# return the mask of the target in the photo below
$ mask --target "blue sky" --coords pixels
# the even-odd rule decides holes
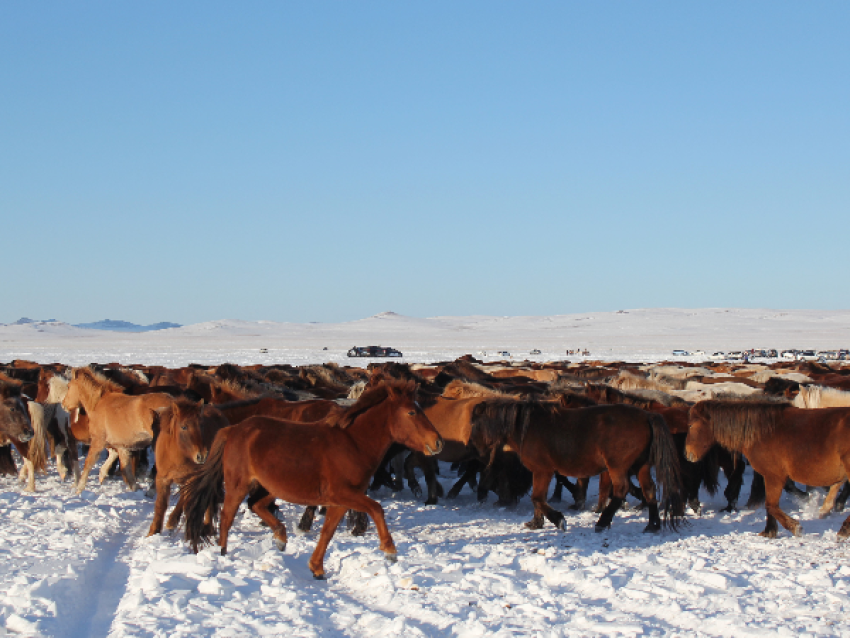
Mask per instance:
[[[555,2],[288,3],[44,2],[0,3],[0,243],[5,263],[0,323],[26,316],[80,322],[109,317],[144,323],[165,320],[187,323],[223,318],[342,322],[389,310],[409,315],[542,315],[648,307],[848,308],[850,261],[850,4],[837,2],[585,3]]]

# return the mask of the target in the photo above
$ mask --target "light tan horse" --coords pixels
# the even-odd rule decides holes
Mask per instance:
[[[90,447],[81,476],[76,485],[77,495],[84,490],[89,473],[100,454],[107,447],[111,449],[110,458],[117,453],[126,482],[132,491],[137,488],[130,461],[130,451],[144,448],[154,443],[156,437],[154,432],[155,412],[172,406],[174,399],[170,395],[159,393],[131,396],[123,394],[121,387],[88,368],[79,368],[74,370],[66,395],[62,402],[64,409],[70,411],[83,407],[89,418]],[[104,477],[101,471],[101,483]]]
[[[850,392],[836,388],[814,385],[801,386],[799,392],[793,402],[794,407],[807,409],[811,409],[835,407],[850,407]]]

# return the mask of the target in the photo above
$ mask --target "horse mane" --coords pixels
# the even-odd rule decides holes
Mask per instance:
[[[67,393],[69,380],[62,375],[56,374],[48,380],[48,395],[45,401],[46,404],[56,404],[60,403]]]
[[[410,395],[415,395],[418,386],[414,383],[405,381],[389,381],[385,380],[378,385],[365,389],[358,400],[339,415],[330,417],[326,420],[326,424],[342,429],[349,427],[357,417],[386,400],[391,394]]]
[[[73,369],[73,380],[77,381],[82,391],[96,404],[105,393],[123,393],[124,389],[116,383],[111,381],[101,374],[87,367]]]
[[[733,401],[707,400],[695,404],[691,409],[691,414],[704,419],[710,423],[716,440],[723,446],[731,450],[740,450],[753,444],[774,431],[785,410],[790,404],[784,402],[758,401]]]
[[[492,398],[507,397],[512,395],[507,393],[486,387],[477,383],[466,382],[459,379],[455,379],[446,385],[442,395],[447,398],[460,399],[485,397]]]
[[[483,401],[474,407],[471,419],[471,429],[469,441],[484,455],[489,455],[488,467],[493,464],[497,451],[513,437],[520,445],[524,439],[530,423],[532,411],[542,405],[532,400],[521,400],[514,398],[497,398]]]

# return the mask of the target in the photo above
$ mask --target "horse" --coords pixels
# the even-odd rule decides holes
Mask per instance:
[[[843,390],[831,387],[815,385],[800,386],[799,392],[793,400],[793,405],[798,408],[815,409],[833,407],[850,407],[850,391]]]
[[[525,526],[531,529],[541,529],[544,524],[544,516],[560,529],[566,529],[564,516],[549,505],[546,498],[549,485],[556,472],[564,475],[585,478],[608,471],[612,484],[612,498],[597,521],[595,529],[600,532],[609,527],[627,492],[630,473],[636,473],[649,509],[649,521],[645,532],[658,532],[664,525],[676,530],[681,517],[681,486],[678,461],[673,439],[662,417],[629,405],[607,405],[579,408],[565,408],[553,403],[499,399],[483,401],[474,410],[470,442],[484,455],[494,455],[500,448],[518,453],[521,462],[533,473],[532,501],[534,505],[534,516]],[[661,488],[664,520],[660,519],[656,488],[649,471],[654,466]]]
[[[191,474],[180,489],[185,501],[186,537],[195,552],[210,539],[204,519],[209,510],[216,519],[221,508],[219,540],[222,555],[226,555],[229,530],[241,502],[252,489],[261,486],[269,495],[253,503],[251,509],[271,527],[278,548],[284,551],[287,539],[285,526],[265,508],[274,497],[303,505],[326,504],[327,512],[317,546],[309,562],[309,568],[316,579],[324,579],[323,557],[339,522],[348,509],[367,512],[376,524],[381,548],[389,560],[395,560],[397,553],[380,505],[365,494],[370,479],[393,441],[433,455],[441,452],[442,439],[416,402],[416,384],[395,382],[383,384],[369,390],[338,419],[327,419],[326,425],[296,423],[263,417],[251,417],[240,424],[222,429],[216,436],[206,463]]]
[[[68,391],[62,401],[63,408],[68,411],[84,408],[89,420],[90,447],[82,473],[74,489],[79,495],[85,488],[91,469],[103,449],[110,447],[110,459],[115,455],[119,458],[124,477],[131,491],[136,490],[136,479],[130,463],[130,451],[144,448],[155,442],[154,412],[170,407],[174,400],[169,394],[148,394],[130,397],[121,392],[121,387],[88,368],[76,368],[68,387]]]
[[[148,532],[148,536],[161,533],[171,491],[171,487],[174,483],[181,484],[187,475],[194,469],[205,462],[211,445],[217,432],[229,424],[222,412],[212,406],[205,406],[203,402],[197,403],[184,398],[176,399],[172,406],[158,413],[159,429],[155,450],[157,474],[155,483],[156,489],[156,498],[153,520]],[[168,519],[165,529],[170,533],[178,526],[183,510],[182,494]]]
[[[740,451],[746,456],[754,470],[762,475],[765,481],[767,522],[761,536],[774,539],[777,535],[777,521],[794,535],[802,535],[802,525],[780,509],[779,500],[787,479],[815,486],[831,486],[830,495],[820,512],[822,517],[828,514],[840,486],[850,475],[850,408],[799,409],[782,403],[705,401],[692,406],[689,417],[690,426],[685,449],[689,459],[698,460],[716,441],[731,451]],[[850,537],[850,516],[838,531],[838,540]]]

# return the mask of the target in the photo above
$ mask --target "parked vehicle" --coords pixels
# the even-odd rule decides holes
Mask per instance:
[[[541,350],[537,349],[532,349],[529,354],[532,355],[538,355],[542,354]]]
[[[672,351],[672,356],[690,356],[690,354],[687,350],[676,349]]]
[[[712,353],[709,357],[710,360],[715,361],[721,361],[726,359],[726,353],[721,351],[717,351],[717,352]]]
[[[355,346],[350,349],[347,354],[348,357],[403,357],[402,353],[394,348],[378,346],[371,346],[359,347]]]

